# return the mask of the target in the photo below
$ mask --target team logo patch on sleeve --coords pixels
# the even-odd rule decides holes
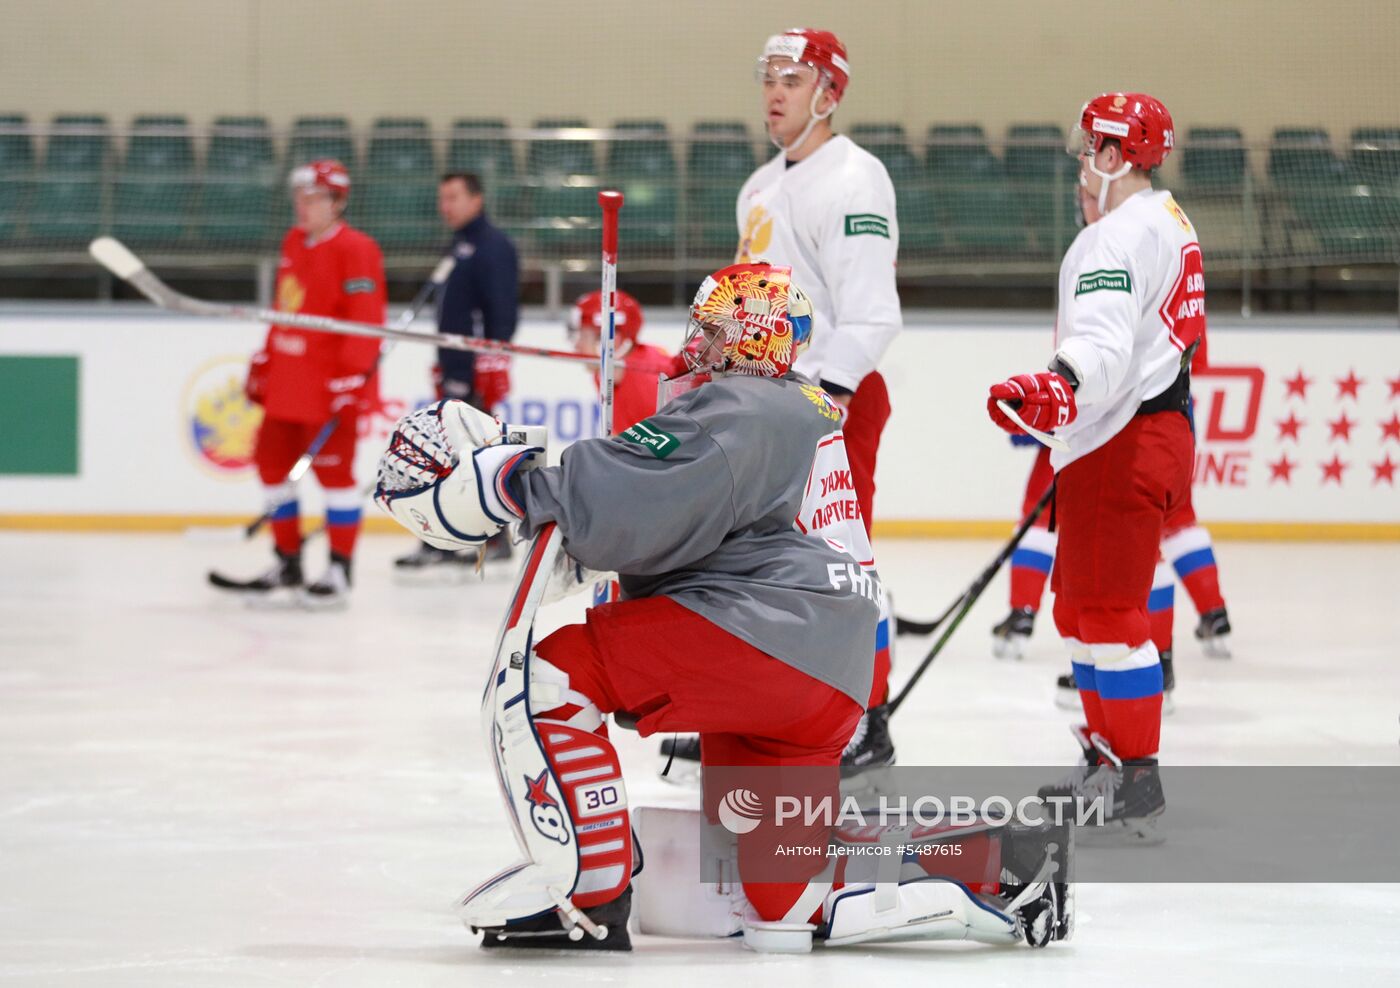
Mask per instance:
[[[680,441],[673,435],[655,428],[644,421],[632,426],[620,433],[620,438],[648,449],[656,459],[666,459],[680,446]]]
[[[346,280],[342,286],[344,293],[348,295],[352,294],[363,293],[367,294],[375,291],[376,283],[374,279],[370,278],[356,278]]]
[[[1075,297],[1085,294],[1103,290],[1128,292],[1132,291],[1130,276],[1126,270],[1120,269],[1090,271],[1079,276],[1075,292]]]
[[[889,223],[888,219],[877,214],[865,213],[861,214],[849,214],[845,215],[844,230],[846,237],[866,234],[879,236],[890,240]]]

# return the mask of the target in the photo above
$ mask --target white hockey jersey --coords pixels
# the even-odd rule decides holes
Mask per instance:
[[[1201,249],[1192,223],[1168,191],[1147,189],[1130,197],[1097,222],[1081,231],[1066,253],[1060,272],[1056,338],[1057,354],[1080,379],[1076,394],[1078,414],[1074,422],[1055,432],[1071,446],[1071,452],[1052,451],[1051,462],[1056,470],[1104,445],[1130,421],[1143,401],[1160,395],[1171,386],[1181,371],[1183,351],[1205,333],[1205,295]]]
[[[881,161],[843,136],[834,136],[808,157],[789,168],[784,153],[776,156],[756,170],[742,187],[736,207],[740,242],[735,261],[742,263],[761,261],[792,267],[794,283],[810,297],[816,317],[812,342],[793,368],[815,382],[824,380],[852,391],[878,364],[902,325],[894,274],[899,238],[894,187]]]

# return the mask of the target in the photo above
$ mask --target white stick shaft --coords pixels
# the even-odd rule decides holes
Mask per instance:
[[[437,333],[417,333],[390,326],[357,322],[326,317],[284,312],[254,306],[208,302],[190,297],[171,288],[155,275],[124,245],[110,237],[101,237],[91,243],[89,250],[91,255],[110,271],[135,287],[161,308],[199,316],[268,323],[290,327],[432,345],[443,348],[475,352],[544,357],[586,364],[599,364],[598,358],[576,352],[524,345],[501,341]]]
[[[997,407],[1009,418],[1025,432],[1042,444],[1054,450],[1065,452],[1070,452],[1070,447],[1068,443],[1052,435],[1036,429],[1026,424],[1013,407],[1003,400],[997,400]]]

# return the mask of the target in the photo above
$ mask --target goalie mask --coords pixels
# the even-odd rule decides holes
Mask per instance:
[[[692,303],[684,353],[687,364],[698,374],[713,372],[777,378],[787,375],[797,357],[809,342],[812,330],[812,308],[809,299],[791,281],[791,268],[759,263],[727,266],[704,280]]]

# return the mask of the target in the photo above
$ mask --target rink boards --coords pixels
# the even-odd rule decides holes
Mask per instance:
[[[260,499],[249,455],[259,413],[240,396],[247,355],[263,341],[260,326],[168,317],[145,308],[109,314],[14,314],[0,320],[0,420],[0,524],[11,527],[159,529],[256,515]],[[1400,538],[1400,331],[1338,321],[1276,322],[1257,319],[1211,335],[1211,371],[1195,378],[1197,450],[1195,497],[1198,515],[1224,537]],[[879,532],[891,535],[996,534],[1017,511],[1033,450],[1012,447],[983,413],[987,385],[1009,374],[1042,366],[1050,353],[1044,326],[1001,327],[980,315],[974,319],[911,326],[897,339],[884,365],[894,411],[883,441],[877,479]],[[570,442],[593,434],[597,414],[591,379],[578,366],[518,357],[513,366],[513,394],[502,410],[509,421],[549,425],[554,458]],[[364,423],[357,477],[366,482],[396,416],[430,399],[431,346],[400,345],[385,357],[382,367],[383,406]],[[567,347],[561,324],[531,317],[521,327],[519,342]],[[675,321],[647,329],[649,341],[674,347],[682,332]],[[315,485],[306,485],[306,510],[316,511]]]

